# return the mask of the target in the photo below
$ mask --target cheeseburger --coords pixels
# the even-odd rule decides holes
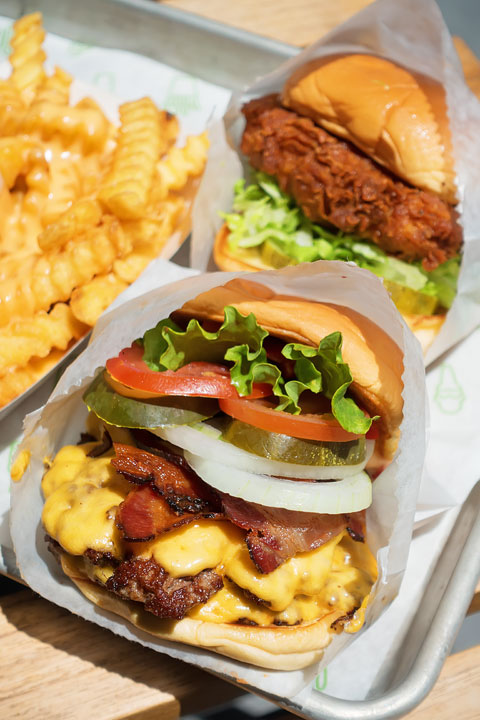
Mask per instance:
[[[455,211],[456,191],[444,89],[425,76],[417,75],[385,59],[368,55],[350,55],[316,59],[296,71],[279,94],[254,99],[242,107],[246,122],[240,149],[254,170],[249,186],[241,179],[235,186],[233,212],[224,215],[225,223],[215,239],[214,260],[224,270],[262,269],[315,260],[350,260],[382,277],[393,300],[426,349],[433,341],[455,296],[462,238]]]
[[[345,307],[275,294],[265,286],[238,279],[198,295],[107,362],[83,395],[90,412],[80,444],[63,447],[49,463],[42,482],[45,503],[42,516],[47,542],[67,574],[88,598],[155,636],[207,648],[263,668],[299,669],[319,659],[334,633],[359,631],[377,573],[376,562],[368,546],[365,511],[372,501],[372,480],[394,456],[402,415],[403,354],[390,337],[369,319]]]

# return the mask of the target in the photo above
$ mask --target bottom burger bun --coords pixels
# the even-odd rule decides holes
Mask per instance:
[[[216,235],[213,250],[213,256],[215,264],[222,270],[230,272],[260,270],[271,270],[272,266],[263,261],[257,250],[239,249],[234,252],[230,249],[228,240],[230,232],[226,223],[224,223]]]
[[[275,267],[267,263],[255,249],[247,249],[239,248],[234,251],[230,248],[228,239],[230,232],[225,222],[216,235],[213,250],[214,262],[220,270],[232,272],[241,271],[254,271],[278,269],[279,265]],[[445,320],[445,314],[428,315],[418,314],[409,314],[401,312],[402,317],[420,343],[424,356],[436,338]]]
[[[137,603],[122,600],[86,577],[81,571],[73,557],[62,554],[61,563],[64,572],[87,598],[101,608],[119,615],[139,629],[163,640],[183,643],[211,650],[234,659],[268,669],[279,670],[298,670],[320,660],[332,637],[330,629],[332,624],[339,616],[340,612],[334,612],[314,622],[302,625],[270,627],[250,626],[239,624],[213,623],[186,618],[179,621],[159,620],[146,611]]]

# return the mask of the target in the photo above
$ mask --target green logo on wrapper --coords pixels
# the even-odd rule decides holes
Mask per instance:
[[[325,691],[328,683],[328,668],[324,668],[322,672],[316,676],[314,683],[314,689],[320,692]]]
[[[10,40],[13,34],[12,25],[4,28],[0,31],[0,55],[8,57],[11,53]]]
[[[166,109],[172,113],[182,116],[190,114],[191,112],[198,111],[201,107],[198,79],[184,74],[176,74],[171,79],[167,89],[163,104]]]
[[[442,364],[439,369],[440,371],[440,377],[434,395],[434,401],[441,412],[448,415],[453,415],[457,414],[462,410],[466,397],[465,393],[457,378],[456,374],[452,366],[448,364]]]
[[[90,50],[93,46],[90,44],[79,42],[74,41],[69,44],[68,49],[71,55],[76,56],[81,55]]]
[[[92,81],[95,85],[104,89],[110,92],[114,92],[116,87],[116,77],[114,73],[110,71],[102,71],[97,73],[93,76]]]

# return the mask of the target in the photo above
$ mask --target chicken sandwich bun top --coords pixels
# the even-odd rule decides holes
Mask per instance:
[[[284,106],[312,119],[319,125],[333,134],[349,141],[375,161],[412,186],[435,193],[451,204],[456,204],[455,175],[450,150],[450,139],[444,99],[440,107],[433,108],[433,92],[444,93],[425,77],[412,73],[380,57],[365,55],[350,55],[332,60],[318,59],[306,65],[291,76],[282,93],[281,101]]]
[[[303,667],[319,659],[334,633],[359,631],[377,573],[376,562],[368,547],[365,511],[372,501],[372,480],[393,458],[402,418],[403,354],[393,340],[369,319],[345,307],[276,294],[262,285],[244,280],[235,280],[196,296],[108,361],[85,392],[84,401],[91,412],[79,445],[64,446],[49,463],[41,485],[45,499],[42,519],[50,549],[60,560],[63,570],[89,599],[156,636],[206,648],[261,667],[290,670]]]
[[[384,59],[368,55],[346,55],[314,60],[296,71],[280,93],[252,100],[243,107],[246,124],[240,148],[255,171],[248,187],[242,180],[236,184],[233,212],[225,215],[226,222],[217,235],[214,250],[215,262],[221,269],[230,270],[276,267],[319,259],[352,260],[383,278],[393,300],[427,350],[455,297],[462,237],[455,210],[456,190],[444,93],[443,88],[426,77],[412,73]]]

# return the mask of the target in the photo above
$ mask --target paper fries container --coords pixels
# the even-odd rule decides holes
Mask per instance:
[[[238,680],[240,678],[251,686],[286,697],[291,695],[307,684],[318,670],[317,666],[294,672],[266,671],[194,647],[169,643],[150,637],[117,617],[101,610],[86,600],[61,572],[56,562],[47,550],[41,523],[43,500],[40,487],[44,457],[51,457],[64,444],[77,442],[85,421],[86,409],[82,402],[82,394],[98,367],[187,300],[208,289],[240,276],[262,283],[278,293],[348,306],[367,316],[389,334],[402,350],[404,358],[404,417],[398,451],[392,463],[374,482],[374,502],[367,515],[369,545],[377,557],[380,576],[367,611],[367,627],[379,616],[396,595],[406,563],[425,448],[424,417],[424,377],[423,362],[418,344],[402,322],[378,279],[368,272],[346,263],[318,262],[279,271],[248,274],[232,273],[214,273],[191,277],[150,292],[134,299],[102,317],[86,350],[67,370],[45,406],[26,418],[24,438],[19,449],[31,452],[31,461],[23,478],[12,487],[11,532],[18,564],[23,577],[34,590],[46,598],[119,634],[162,652]],[[343,646],[352,641],[354,635],[334,636],[325,656],[325,663]]]
[[[410,0],[399,3],[394,0],[379,0],[273,71],[258,79],[243,92],[234,96],[226,113],[223,125],[217,124],[211,131],[211,153],[193,212],[192,266],[201,270],[214,267],[211,258],[214,236],[223,222],[218,213],[231,211],[234,181],[244,175],[248,162],[238,151],[245,123],[241,111],[243,104],[254,98],[281,91],[286,81],[296,69],[316,58],[355,53],[377,55],[434,80],[444,89],[453,148],[452,152],[457,178],[459,203],[457,207],[464,240],[461,267],[456,298],[440,331],[426,355],[427,365],[467,335],[480,323],[480,164],[471,160],[480,156],[480,103],[466,85],[458,57],[437,5],[431,0],[420,3]]]

